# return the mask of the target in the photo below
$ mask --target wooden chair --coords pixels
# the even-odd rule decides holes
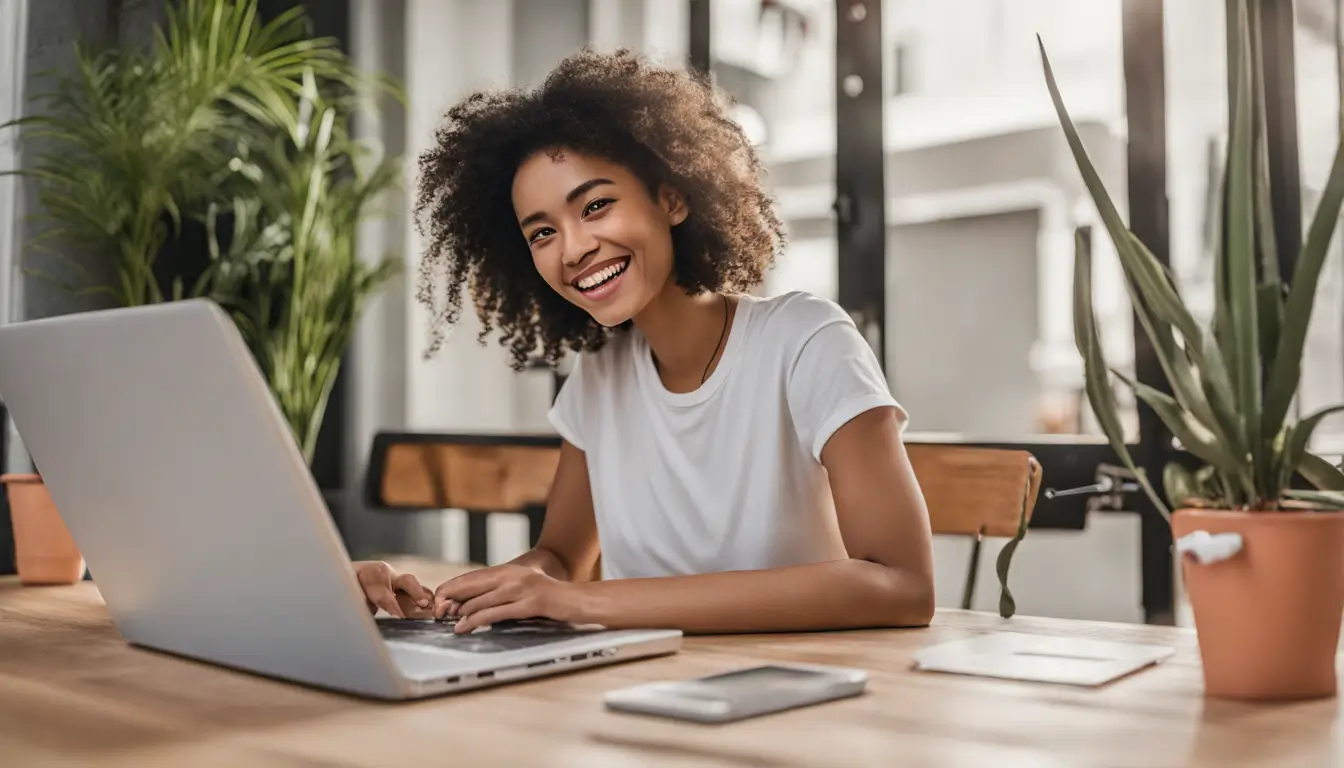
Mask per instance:
[[[460,435],[417,433],[380,433],[374,440],[365,487],[365,501],[371,508],[386,510],[422,510],[461,509],[469,513],[469,560],[473,563],[487,563],[486,515],[499,512],[522,513],[529,519],[530,545],[535,545],[540,534],[549,487],[559,461],[560,438],[553,436],[515,435]],[[997,569],[1001,586],[1000,613],[1007,618],[1016,608],[1007,586],[1008,565],[1029,524],[1041,483],[1041,464],[1028,452],[932,443],[910,443],[906,447],[928,505],[933,533],[972,536],[973,546],[961,607],[970,608],[978,573],[982,539],[987,536],[1010,538],[998,558]]]
[[[468,513],[468,560],[475,565],[488,562],[487,516],[492,513],[519,513],[528,517],[530,546],[535,546],[540,535],[547,497],[559,462],[560,437],[544,435],[464,435],[417,433],[380,433],[374,438],[364,490],[366,505],[379,510],[423,510],[462,509]]]
[[[1000,584],[1000,615],[1007,618],[1017,609],[1007,585],[1008,568],[1014,552],[1029,526],[1038,496],[1042,479],[1041,465],[1031,453],[1019,450],[996,449],[934,443],[907,442],[907,452],[929,509],[931,528],[935,534],[973,536],[969,566],[961,603],[962,609],[970,609],[974,595],[983,540],[986,536],[1009,538],[997,559],[996,568]]]

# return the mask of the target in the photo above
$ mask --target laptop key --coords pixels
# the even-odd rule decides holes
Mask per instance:
[[[381,636],[386,640],[403,642],[468,653],[495,653],[537,647],[591,635],[601,631],[596,629],[581,629],[567,623],[543,619],[533,619],[502,622],[486,630],[463,634],[453,632],[454,620],[378,619]]]

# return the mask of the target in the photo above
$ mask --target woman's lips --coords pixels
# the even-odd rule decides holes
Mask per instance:
[[[597,274],[601,274],[608,269],[614,271],[596,286],[585,288],[578,286],[578,280],[574,281],[574,286],[584,298],[593,301],[605,299],[614,293],[617,289],[629,267],[631,257],[624,257],[624,259],[600,270]]]

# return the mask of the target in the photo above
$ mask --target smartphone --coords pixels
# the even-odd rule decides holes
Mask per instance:
[[[706,723],[724,723],[859,695],[866,689],[867,673],[858,669],[813,665],[761,665],[688,680],[651,683],[609,692],[604,699],[606,707],[612,710]]]

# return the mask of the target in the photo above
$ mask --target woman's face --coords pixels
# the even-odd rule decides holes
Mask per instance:
[[[666,286],[672,275],[673,255],[671,228],[685,220],[687,211],[680,196],[668,187],[652,197],[647,187],[633,172],[618,164],[597,157],[567,151],[555,158],[542,151],[523,162],[513,180],[512,195],[514,210],[538,271],[553,289],[605,326],[613,327],[633,318]]]

